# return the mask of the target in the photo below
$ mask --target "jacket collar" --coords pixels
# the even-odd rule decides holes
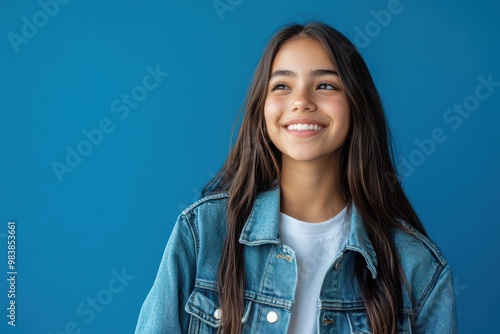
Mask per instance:
[[[265,244],[281,244],[279,223],[280,221],[280,187],[277,186],[268,191],[258,193],[252,210],[242,230],[239,241],[243,244],[250,246],[255,246]],[[346,249],[358,252],[363,256],[374,279],[377,275],[377,258],[371,242],[365,225],[355,206],[352,205],[349,212],[351,219],[349,236],[346,245]]]

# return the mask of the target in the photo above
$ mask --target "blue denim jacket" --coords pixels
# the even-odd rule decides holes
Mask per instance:
[[[166,247],[155,282],[142,307],[136,329],[136,334],[216,333],[221,313],[219,307],[217,291],[217,272],[226,231],[227,194],[222,193],[205,197],[190,206],[180,214]],[[259,193],[250,216],[244,227],[239,240],[244,245],[245,285],[242,333],[286,333],[293,305],[297,271],[297,265],[293,249],[282,244],[279,231],[280,187]],[[411,292],[409,296],[404,287],[404,308],[400,310],[398,329],[400,333],[456,333],[455,301],[450,268],[432,242],[407,225],[410,233],[394,230],[393,236]],[[354,255],[359,252],[364,258],[373,277],[377,277],[377,257],[373,249],[364,224],[353,205],[351,212],[351,230],[346,244],[339,256],[332,260],[331,266],[325,277],[317,305],[317,333],[371,333],[368,320],[354,272]]]

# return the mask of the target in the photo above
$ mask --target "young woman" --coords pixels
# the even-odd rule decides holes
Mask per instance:
[[[278,32],[269,43],[256,70],[247,98],[245,114],[236,142],[220,172],[205,188],[204,197],[181,213],[167,245],[155,282],[141,310],[136,333],[158,334],[189,333],[299,333],[456,333],[454,296],[450,268],[429,238],[398,182],[390,151],[389,133],[380,99],[366,65],[355,48],[341,33],[322,23],[311,23],[306,25],[293,25]]]

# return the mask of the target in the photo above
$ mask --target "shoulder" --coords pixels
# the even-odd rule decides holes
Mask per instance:
[[[182,211],[181,215],[188,216],[192,216],[205,211],[211,208],[226,210],[227,206],[227,200],[229,196],[227,192],[220,192],[222,193],[213,194],[205,196],[190,205]]]
[[[201,198],[184,209],[179,216],[178,220],[182,220],[190,227],[195,238],[200,241],[203,239],[212,239],[225,235],[225,232],[227,224],[227,211],[228,193],[224,192],[222,193],[212,194]]]
[[[418,261],[427,260],[434,262],[439,266],[446,266],[447,264],[439,249],[433,241],[432,241],[406,222],[399,220],[400,228],[394,229],[393,235],[396,248],[400,253],[400,258],[410,260],[415,257]]]
[[[411,226],[403,221],[399,221],[400,228],[395,228],[393,232],[394,242],[404,272],[410,289],[412,304],[417,311],[420,308],[434,288],[442,275],[449,273],[449,267],[447,262],[434,242]]]

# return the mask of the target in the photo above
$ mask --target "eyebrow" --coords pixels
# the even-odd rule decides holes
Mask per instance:
[[[328,69],[317,69],[315,70],[311,70],[309,74],[311,76],[315,77],[329,75],[333,75],[338,76],[338,72],[334,70]],[[297,77],[297,73],[290,70],[276,70],[271,74],[270,79],[271,79],[278,76],[293,77]]]

